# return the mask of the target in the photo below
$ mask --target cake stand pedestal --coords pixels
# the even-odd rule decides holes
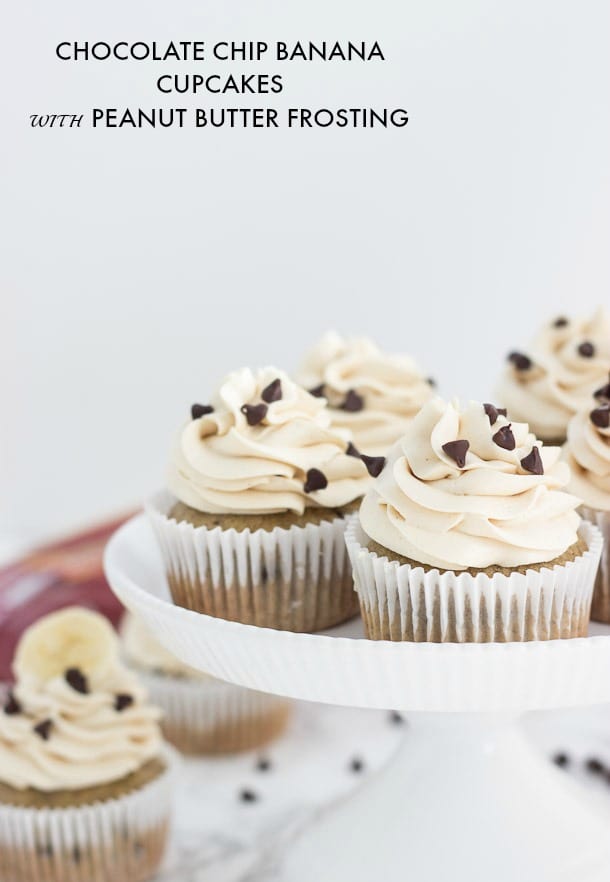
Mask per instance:
[[[610,637],[600,636],[572,640],[505,644],[417,644],[369,641],[357,636],[359,625],[349,625],[326,634],[297,634],[253,627],[198,614],[172,605],[153,533],[143,515],[124,525],[108,543],[105,561],[106,573],[113,590],[127,607],[140,616],[163,644],[185,662],[210,674],[248,687],[300,699],[367,708],[392,708],[409,713],[409,734],[393,759],[354,794],[323,811],[316,823],[290,845],[282,861],[281,878],[287,882],[397,882],[408,879],[427,882],[605,882],[610,878],[610,813],[596,796],[568,779],[530,746],[519,727],[519,717],[527,711],[584,706],[610,702]]]

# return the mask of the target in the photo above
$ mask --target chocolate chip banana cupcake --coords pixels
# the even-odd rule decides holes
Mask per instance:
[[[382,352],[373,342],[365,338],[344,338],[331,331],[308,353],[296,379],[314,395],[328,399],[333,425],[351,431],[355,446],[370,455],[383,456],[395,441],[404,434],[410,422],[422,406],[433,394],[433,381],[426,378],[411,358],[405,355],[393,355]]]
[[[597,390],[596,397],[587,408],[573,417],[568,428],[568,439],[564,449],[565,458],[570,467],[571,477],[568,489],[584,501],[580,511],[585,519],[599,527],[605,540],[600,567],[597,574],[592,607],[592,619],[610,624],[610,383]]]
[[[540,640],[586,636],[594,582],[601,549],[600,530],[579,518],[576,509],[580,501],[563,490],[569,479],[568,465],[560,461],[561,449],[544,447],[523,423],[510,423],[503,410],[488,404],[471,403],[464,409],[436,398],[425,406],[390,453],[387,464],[363,500],[359,520],[348,527],[347,542],[368,637],[375,639],[442,642],[472,642]]]
[[[14,667],[16,682],[0,714],[0,879],[24,882],[91,882],[141,882],[155,874],[163,854],[168,831],[172,758],[163,743],[158,725],[159,711],[149,705],[137,679],[120,664],[116,634],[102,616],[74,606],[44,617],[23,633],[15,654]]]
[[[590,318],[570,319],[564,316],[557,317],[541,330],[526,352],[514,351],[508,355],[508,364],[497,393],[501,404],[506,406],[510,417],[528,423],[535,434],[547,444],[561,445],[565,442],[568,424],[572,416],[588,406],[591,395],[602,385],[610,370],[610,319],[604,310],[600,309]]]
[[[345,524],[379,466],[379,459],[358,454],[346,433],[333,428],[325,401],[309,394],[275,368],[267,368],[253,372],[247,368],[228,375],[210,404],[193,404],[190,420],[179,435],[170,467],[169,488],[147,507],[161,547],[174,602],[188,609],[249,624],[294,631],[315,631],[331,627],[355,615],[357,606],[344,540]]]
[[[162,729],[166,739],[185,754],[223,754],[258,748],[283,733],[290,716],[291,704],[288,700],[221,681],[185,665],[158,643],[139,619],[127,613],[121,627],[123,653],[129,666],[136,671],[152,700],[163,712]]]

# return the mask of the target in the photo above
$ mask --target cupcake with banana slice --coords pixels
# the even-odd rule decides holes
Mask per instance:
[[[599,529],[576,514],[580,500],[566,492],[570,469],[560,459],[562,449],[543,446],[523,423],[510,422],[502,408],[472,402],[464,408],[437,398],[428,403],[389,454],[387,464],[363,500],[359,521],[348,526],[347,541],[368,636],[374,639],[445,642],[505,642],[586,636],[594,583],[602,545]]]
[[[328,332],[307,355],[297,375],[297,380],[314,395],[325,398],[328,402],[333,426],[351,431],[355,446],[370,455],[383,456],[397,439],[403,435],[411,421],[423,404],[433,396],[434,381],[426,377],[409,356],[389,354],[381,351],[375,343],[364,337],[344,338],[334,332]]]
[[[2,878],[24,882],[49,882],[61,879],[83,882],[95,879],[101,882],[142,882],[155,874],[162,858],[168,830],[173,759],[162,740],[158,722],[161,713],[150,705],[136,677],[120,663],[117,638],[106,618],[74,606],[42,618],[22,634],[14,659],[15,682],[0,713],[0,865]]]
[[[192,405],[191,417],[178,436],[171,462],[168,491],[153,499],[148,509],[163,555],[174,603],[200,612],[249,624],[293,631],[315,631],[331,627],[355,615],[357,606],[344,540],[345,524],[381,464],[381,458],[358,453],[346,432],[332,427],[326,402],[309,394],[276,368],[268,367],[255,372],[245,369],[229,374],[210,403]]]
[[[127,662],[137,673],[153,701],[163,712],[162,728],[166,739],[185,754],[224,754],[257,748],[279,736],[284,730],[290,715],[291,703],[286,699],[227,683],[195,670],[180,661],[157,642],[143,623],[131,613],[127,613],[121,627],[123,653]]]

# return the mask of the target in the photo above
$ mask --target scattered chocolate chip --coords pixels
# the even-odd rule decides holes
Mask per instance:
[[[359,773],[363,771],[364,767],[364,763],[362,759],[358,757],[354,757],[350,762],[350,769],[352,772]]]
[[[3,709],[5,714],[10,715],[15,715],[20,713],[22,709],[20,704],[11,690],[8,694],[6,702]]]
[[[242,802],[251,803],[258,801],[258,795],[253,791],[248,789],[244,789],[240,792],[239,797]]]
[[[115,696],[114,708],[118,713],[129,707],[133,704],[134,700],[132,695],[125,693],[120,693]]]
[[[360,454],[354,444],[350,441],[348,444],[346,451],[346,455],[355,457],[360,458]]]
[[[437,381],[432,377],[428,377],[426,381],[433,389],[437,386]]]
[[[308,390],[310,395],[314,397],[324,397],[324,384],[321,384]]]
[[[215,409],[210,405],[203,405],[197,403],[192,405],[191,410],[191,415],[193,420],[198,419],[203,416],[212,413]]]
[[[33,727],[33,731],[41,737],[45,741],[49,739],[51,730],[53,724],[51,719],[47,719],[40,722],[40,723]]]
[[[604,763],[600,760],[594,757],[593,757],[586,760],[585,767],[587,771],[593,774],[600,774],[605,772],[606,770]]]
[[[304,492],[309,493],[324,489],[328,486],[328,481],[325,475],[319,470],[315,468],[312,468],[307,471],[305,484],[304,485]]]
[[[272,764],[269,758],[265,757],[260,757],[257,762],[256,767],[258,771],[264,772],[268,771],[272,768]]]
[[[569,756],[565,753],[560,752],[554,755],[552,759],[555,765],[561,768],[565,768],[569,766],[570,762]]]
[[[389,719],[392,724],[396,725],[400,725],[405,722],[404,718],[400,712],[396,711],[391,711],[389,715]]]
[[[347,412],[360,412],[364,407],[364,399],[354,390],[349,390],[343,402],[339,407],[341,409]]]
[[[246,404],[241,407],[241,411],[246,417],[248,425],[255,426],[261,423],[267,414],[268,408],[266,404],[262,403],[258,405],[252,405]]]
[[[559,316],[554,320],[553,325],[556,328],[560,328],[565,327],[569,324],[569,320],[563,316]]]
[[[506,408],[498,408],[490,403],[484,403],[483,406],[484,410],[488,417],[492,427],[496,422],[499,415],[506,417],[507,413]]]
[[[534,446],[529,454],[520,461],[520,463],[523,469],[535,475],[544,475],[544,470],[543,463],[540,454],[539,446]]]
[[[68,668],[65,673],[65,680],[74,690],[82,694],[88,694],[89,692],[88,682],[86,676],[77,668]]]
[[[514,435],[512,431],[511,424],[509,424],[499,429],[493,436],[492,439],[495,444],[503,449],[510,451],[514,450],[516,446]]]
[[[610,426],[610,405],[606,404],[594,409],[590,414],[590,418],[593,424],[598,428],[605,429]]]
[[[508,355],[508,359],[518,371],[526,371],[532,368],[533,364],[532,360],[526,355],[517,351],[513,351]]]
[[[589,341],[585,341],[578,346],[578,353],[583,357],[588,358],[592,358],[595,354],[595,346]]]
[[[454,460],[459,468],[463,468],[465,465],[466,455],[470,445],[467,440],[457,440],[448,442],[442,446],[443,451],[451,458]]]
[[[594,392],[594,397],[599,400],[606,401],[610,401],[610,382],[603,386]]]
[[[373,477],[378,477],[382,472],[386,462],[386,458],[382,456],[368,456],[362,453],[361,458],[369,473]]]
[[[262,391],[261,396],[263,400],[269,404],[282,399],[282,390],[280,378],[276,378]]]

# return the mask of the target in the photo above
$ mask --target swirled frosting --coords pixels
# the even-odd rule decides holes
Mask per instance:
[[[571,477],[568,489],[583,500],[586,506],[601,511],[610,511],[610,407],[608,403],[602,404],[597,403],[580,412],[573,417],[568,426],[568,439],[564,449],[565,457],[571,471]]]
[[[126,613],[121,626],[122,647],[125,658],[131,665],[143,671],[160,673],[168,676],[181,677],[192,679],[206,679],[208,675],[194,669],[182,662],[162,646],[152,635],[140,619],[130,613]]]
[[[120,665],[118,660],[88,694],[77,692],[63,677],[57,676],[45,683],[26,676],[17,682],[10,701],[14,706],[11,712],[0,709],[0,780],[18,790],[33,788],[40,791],[76,790],[105,784],[124,778],[160,754],[162,743],[158,722],[160,712],[146,703],[146,696],[135,677]]]
[[[410,421],[426,401],[434,394],[430,381],[426,379],[412,359],[405,355],[392,355],[384,353],[371,341],[365,338],[344,338],[333,332],[328,332],[307,355],[296,379],[307,389],[316,389],[317,393],[326,397],[330,405],[333,425],[351,430],[357,448],[370,455],[385,455],[392,444],[404,433]]]
[[[601,307],[591,318],[570,319],[559,317],[543,328],[525,353],[512,353],[509,357],[509,365],[499,385],[498,398],[514,419],[528,421],[533,431],[544,440],[562,441],[566,436],[568,423],[573,415],[586,406],[593,392],[606,380],[610,367],[610,317]]]
[[[225,380],[210,404],[203,407],[206,412],[187,423],[178,437],[170,467],[169,488],[180,501],[201,512],[212,513],[260,514],[291,511],[301,514],[309,506],[335,508],[345,505],[362,496],[369,482],[368,470],[358,456],[348,454],[350,435],[332,427],[326,402],[311,395],[276,368],[268,367],[256,372],[244,369],[232,373]],[[198,415],[202,408],[194,405],[193,414]]]
[[[570,479],[568,466],[560,460],[561,448],[542,448],[526,424],[511,423],[494,408],[473,402],[462,411],[457,403],[448,404],[437,397],[424,406],[403,437],[390,451],[386,467],[363,499],[360,515],[362,527],[368,536],[386,548],[420,563],[447,570],[482,569],[492,566],[513,567],[550,561],[562,555],[577,539],[578,516],[575,511],[580,501],[562,490]]]

